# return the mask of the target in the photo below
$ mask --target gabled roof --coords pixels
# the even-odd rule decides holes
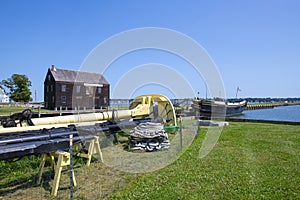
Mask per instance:
[[[68,70],[55,68],[53,69],[54,68],[48,70],[50,71],[50,72],[53,76],[55,80],[55,81],[64,82],[75,82],[79,83],[79,82],[91,84],[109,84],[102,74],[98,73],[85,72],[72,70]]]

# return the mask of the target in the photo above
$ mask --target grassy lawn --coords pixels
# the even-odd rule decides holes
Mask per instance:
[[[0,116],[8,116],[14,113],[21,112],[26,109],[29,108],[33,111],[36,112],[38,112],[38,108],[31,109],[33,108],[26,106],[25,106],[9,105],[11,104],[6,105],[2,104],[1,106],[0,104]],[[50,110],[48,110],[43,108],[42,107],[41,112],[45,112]]]
[[[123,189],[113,195],[112,199],[294,199],[299,198],[300,194],[300,126],[277,125],[254,123],[231,123],[230,126],[224,128],[218,143],[212,151],[205,157],[201,159],[198,158],[200,148],[207,129],[202,128],[200,135],[188,149],[176,162],[161,170],[151,173],[131,178],[129,182],[125,185]]]
[[[20,112],[24,110],[25,109],[27,108],[23,107],[15,107],[1,106],[0,109],[0,116],[12,115],[11,114],[13,113]]]
[[[220,138],[214,149],[205,157],[199,160],[199,151],[208,129],[201,127],[199,135],[182,156],[169,166],[151,173],[141,174],[130,174],[112,169],[100,163],[94,163],[89,167],[82,166],[75,170],[78,186],[73,199],[298,199],[300,195],[300,126],[290,125],[278,125],[262,123],[245,123],[231,122],[228,127],[224,127]],[[37,172],[37,162],[30,165],[19,163],[27,161],[23,159],[15,163],[0,162],[0,199],[16,199],[20,198],[41,199],[54,199],[49,194],[51,190],[51,176],[42,185],[38,186],[32,183],[34,176]],[[67,174],[62,176],[58,199],[69,199],[68,182],[69,178]],[[28,179],[26,186],[18,186],[17,179]],[[30,174],[21,177],[22,172]],[[18,167],[14,165],[21,165],[24,169]],[[8,184],[13,185],[13,189]]]

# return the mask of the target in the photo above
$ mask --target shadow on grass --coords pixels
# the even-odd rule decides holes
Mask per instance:
[[[18,180],[15,180],[5,184],[1,184],[0,187],[0,196],[4,196],[17,191],[18,190],[22,190],[31,188],[36,187],[42,187],[47,191],[51,191],[50,181],[53,180],[54,175],[53,171],[45,171],[42,176],[42,180],[40,184],[37,183],[37,175],[33,175],[30,177]]]

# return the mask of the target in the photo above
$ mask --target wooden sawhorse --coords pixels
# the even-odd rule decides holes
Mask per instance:
[[[38,178],[37,183],[39,184],[41,181],[41,179],[44,167],[47,157],[50,157],[50,161],[52,166],[54,166],[55,175],[54,180],[52,187],[51,195],[56,196],[57,196],[57,193],[59,185],[62,169],[62,168],[66,166],[69,168],[70,168],[70,153],[66,152],[62,152],[58,151],[59,152],[55,152],[47,154],[43,154],[41,160],[39,168]],[[73,182],[74,186],[77,186],[74,171],[72,171]],[[55,166],[54,158],[57,157],[58,157],[57,163]]]
[[[51,165],[54,169],[55,173],[54,181],[52,187],[51,195],[56,196],[57,196],[57,193],[59,185],[62,169],[62,168],[66,166],[70,169],[70,153],[66,152],[58,151],[59,152],[54,152],[47,154],[43,154],[41,158],[38,175],[38,178],[37,183],[40,184],[45,163],[47,158],[48,158],[49,156]],[[88,152],[87,154],[81,153],[76,156],[78,156],[89,159],[87,161],[87,166],[89,166],[91,161],[92,155],[96,154],[95,153],[99,155],[101,161],[103,162],[102,152],[101,151],[99,141],[99,139],[96,135],[94,138],[89,141],[88,140],[89,144]],[[74,171],[72,171],[73,183],[76,188],[77,184],[75,177]],[[57,162],[57,164],[55,164],[55,157],[58,157]]]
[[[99,137],[97,136],[95,136],[94,139],[87,141],[89,143],[88,146],[88,151],[87,155],[86,153],[80,153],[76,154],[76,156],[84,158],[87,158],[88,159],[86,164],[88,165],[86,166],[90,166],[91,159],[94,154],[98,154],[99,157],[101,162],[103,162],[103,158],[102,153],[99,142]]]

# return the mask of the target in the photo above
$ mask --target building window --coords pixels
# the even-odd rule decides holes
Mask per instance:
[[[51,85],[51,92],[53,92],[53,85]]]
[[[76,92],[79,93],[80,93],[80,85],[77,85],[76,88]]]
[[[62,85],[61,86],[61,90],[62,92],[66,92],[66,85],[64,84]]]
[[[52,103],[54,103],[54,96],[52,96]]]
[[[97,87],[97,93],[101,93],[102,89],[101,87]]]
[[[52,80],[51,79],[51,75],[49,73],[48,77],[48,81]]]
[[[105,105],[107,102],[107,98],[105,96],[103,100],[104,102]]]
[[[66,96],[61,96],[61,102],[62,104],[66,104]]]
[[[92,90],[93,88],[89,86],[87,86],[86,89],[86,95],[89,95],[93,93]]]
[[[49,91],[49,86],[47,84],[46,88],[47,94]]]

